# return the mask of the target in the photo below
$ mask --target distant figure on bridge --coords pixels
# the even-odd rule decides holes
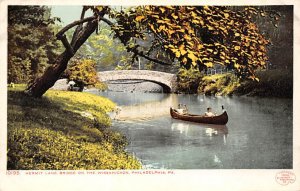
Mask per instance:
[[[209,106],[207,109],[207,112],[205,112],[205,116],[210,117],[216,116],[216,114],[212,112],[212,110]]]

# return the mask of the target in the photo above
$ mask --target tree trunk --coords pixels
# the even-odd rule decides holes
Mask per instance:
[[[93,20],[88,22],[85,27],[80,26],[81,28],[80,32],[76,34],[77,35],[73,37],[74,41],[73,45],[68,44],[66,37],[63,42],[66,48],[66,49],[61,55],[60,54],[56,60],[54,65],[49,67],[42,76],[38,78],[27,88],[25,92],[29,95],[35,97],[41,97],[46,91],[52,87],[59,78],[66,68],[69,61],[74,55],[76,52],[81,46],[96,29],[98,25],[98,21],[99,20],[95,19]]]
[[[53,86],[67,67],[69,60],[73,57],[76,52],[89,37],[97,28],[100,20],[106,23],[113,28],[114,23],[104,17],[104,15],[108,13],[109,7],[105,6],[98,9],[94,9],[94,16],[90,17],[84,18],[85,11],[89,8],[84,6],[81,15],[81,19],[70,24],[66,26],[56,35],[59,40],[61,40],[66,49],[56,60],[54,65],[49,67],[41,77],[35,79],[33,83],[25,90],[25,93],[31,96],[36,97],[40,97],[49,89]],[[127,41],[121,40],[124,38],[117,29],[115,31],[117,36],[121,41],[126,46],[128,51],[132,51],[137,55],[145,58],[151,61],[161,64],[165,65],[169,65],[169,64],[156,59],[151,58],[135,48],[131,48],[127,46]],[[64,33],[74,26],[77,26],[70,43],[68,41]],[[83,23],[87,24],[83,27]]]
[[[48,67],[44,74],[40,77],[35,79],[35,81],[28,87],[26,91],[30,96],[37,97],[41,97],[48,89],[52,87],[66,68],[69,60],[70,60],[73,55],[70,54],[66,51],[60,55],[53,66]]]

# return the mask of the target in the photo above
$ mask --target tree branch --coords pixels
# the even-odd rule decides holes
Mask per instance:
[[[82,19],[80,20],[84,19],[85,11],[86,13],[87,8],[88,7],[84,6],[83,7],[80,19]]]
[[[86,41],[93,32],[95,32],[96,29],[98,25],[98,20],[96,19],[91,21],[90,21],[85,25],[77,36],[75,40],[74,41],[74,45],[72,44],[73,49],[76,51],[80,48],[82,44]]]
[[[111,28],[115,25],[114,23],[107,19],[102,17],[99,17],[98,19],[103,21],[108,24]],[[125,46],[126,46],[126,42],[124,42],[124,41],[121,37],[120,33],[117,31],[113,31],[115,32],[117,36],[121,41],[124,45]]]
[[[82,26],[83,23],[82,23],[78,25],[73,33],[72,39],[71,42],[71,46],[74,46],[77,38],[82,30],[83,27]],[[85,11],[86,13],[87,8],[88,7],[84,6],[83,5],[81,13],[80,20],[84,19]]]
[[[70,54],[74,55],[74,51],[72,47],[68,42],[65,35],[63,35],[66,31],[75,26],[78,25],[82,24],[82,23],[91,21],[97,18],[96,16],[91,16],[93,17],[87,17],[87,18],[76,21],[70,24],[65,27],[55,35],[60,41],[61,39],[65,47]],[[118,31],[115,31],[117,36],[122,42],[126,47],[126,49],[137,54],[138,55],[145,58],[146,59],[153,62],[164,65],[171,65],[171,64],[155,59],[143,54],[144,53],[135,49],[136,50],[134,50],[126,46],[125,42],[122,41],[121,36]],[[112,27],[113,25],[114,27],[114,23],[107,19],[103,17],[97,17],[99,18],[98,19],[103,21]],[[84,10],[83,8],[83,12],[85,12]]]
[[[150,61],[152,61],[159,64],[164,65],[172,65],[169,63],[167,63],[160,60],[155,59],[143,54],[142,52],[137,52],[137,56],[138,55],[145,58],[146,59]]]
[[[75,54],[73,49],[71,45],[69,43],[66,37],[66,35],[62,35],[60,40],[61,40],[68,53],[73,56]]]
[[[75,21],[69,24],[59,31],[56,35],[56,36],[59,40],[63,34],[71,28],[77,25],[79,25],[86,22],[91,21],[97,18],[96,16],[90,16],[92,17],[88,17],[77,21]]]
[[[71,46],[74,46],[75,42],[76,39],[78,35],[82,29],[83,27],[82,28],[83,23],[82,23],[78,25],[73,33],[73,34],[71,42]],[[85,6],[83,6],[81,14],[80,20],[83,20],[85,15],[85,13],[87,9],[87,7]]]
[[[117,36],[126,47],[127,50],[135,53],[135,54],[140,56],[150,61],[152,61],[159,64],[164,65],[171,65],[171,64],[155,59],[148,56],[142,53],[144,52],[140,51],[136,50],[138,49],[134,49],[127,47],[125,42],[123,41],[122,40],[121,36],[118,31],[115,31]],[[99,17],[99,20],[101,20],[108,24],[111,27],[115,26],[114,25],[114,23],[107,19],[102,17]]]
[[[101,20],[108,24],[108,25],[113,26],[114,24],[114,23],[107,19],[103,17],[99,17],[99,20]]]

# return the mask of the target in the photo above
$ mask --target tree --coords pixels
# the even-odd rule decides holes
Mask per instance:
[[[57,58],[55,64],[45,71],[44,75],[34,81],[27,89],[27,93],[35,97],[40,97],[51,87],[67,67],[68,62],[93,32],[98,31],[99,22],[102,21],[109,25],[114,33],[115,38],[118,38],[125,46],[127,51],[133,53],[133,59],[136,57],[142,57],[156,63],[166,65],[170,64],[151,56],[152,49],[159,49],[166,53],[170,60],[174,62],[178,62],[183,66],[188,68],[192,66],[198,67],[200,71],[211,67],[217,63],[235,70],[239,77],[255,79],[255,70],[260,67],[264,67],[268,59],[267,54],[267,46],[269,42],[260,32],[255,23],[251,21],[252,15],[258,13],[263,15],[267,13],[252,7],[247,7],[241,11],[235,11],[225,7],[203,6],[199,7],[185,6],[142,6],[129,8],[129,11],[117,11],[105,6],[84,6],[80,20],[73,22],[62,29],[56,36],[63,44],[66,50]],[[77,26],[69,42],[64,33],[74,26]],[[93,9],[94,16],[85,18],[84,16],[87,9]],[[146,41],[151,41],[151,45],[146,49],[141,42]]]
[[[50,9],[44,6],[9,6],[8,9],[8,82],[21,83],[26,83],[31,80],[33,80],[43,73],[48,64],[54,62],[53,58],[57,56],[56,48],[58,47],[58,42],[53,37],[53,28],[51,24],[55,21],[50,18]]]

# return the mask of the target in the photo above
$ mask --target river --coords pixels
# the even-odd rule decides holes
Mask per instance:
[[[109,98],[117,103],[121,110],[118,115],[112,114],[112,118],[116,118],[113,122],[112,128],[120,131],[125,134],[129,141],[127,148],[128,152],[134,154],[142,163],[145,169],[288,169],[293,167],[293,104],[292,99],[258,98],[250,97],[209,97],[201,95],[191,95],[131,92],[93,92]],[[188,106],[190,113],[204,113],[208,106],[212,107],[215,112],[220,113],[223,104],[229,115],[229,120],[226,126],[198,124],[172,119],[169,114],[169,106],[177,107],[178,103],[182,103]]]

